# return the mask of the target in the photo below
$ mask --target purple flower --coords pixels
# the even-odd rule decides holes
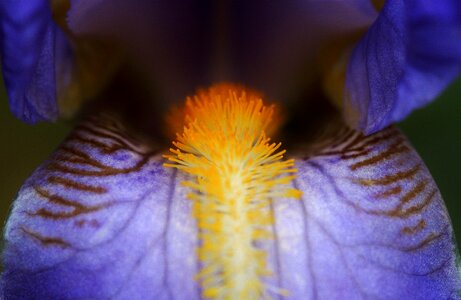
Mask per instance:
[[[387,1],[378,18],[354,50],[349,64],[346,85],[345,105],[346,117],[351,125],[362,130],[367,133],[375,132],[394,122],[402,120],[413,110],[430,102],[459,74],[460,66],[461,40],[461,3],[457,1],[448,1],[438,2],[419,0],[413,1]]]
[[[0,4],[1,18],[1,40],[2,68],[12,111],[17,117],[30,123],[34,123],[41,120],[54,120],[58,114],[56,103],[55,62],[59,60],[58,55],[60,45],[58,41],[60,33],[58,28],[54,25],[47,1],[4,1]]]
[[[201,299],[208,293],[202,273],[209,258],[198,256],[204,243],[199,216],[189,197],[191,187],[180,184],[193,178],[188,173],[163,167],[167,148],[159,137],[164,130],[159,116],[178,98],[183,98],[195,87],[223,79],[238,81],[257,88],[287,107],[286,128],[279,136],[296,160],[297,176],[287,184],[303,193],[300,200],[274,196],[262,209],[271,219],[265,228],[271,238],[256,240],[250,246],[259,251],[270,274],[261,274],[259,284],[264,285],[264,297],[296,299],[460,299],[461,284],[452,227],[441,196],[426,167],[401,132],[391,124],[435,98],[458,74],[461,58],[461,5],[456,1],[387,1],[381,6],[364,0],[344,1],[295,1],[281,4],[251,1],[224,4],[184,1],[180,4],[150,1],[71,1],[70,7],[57,1],[51,9],[47,1],[29,1],[5,1],[1,3],[2,67],[13,113],[29,123],[56,118],[59,104],[61,114],[75,109],[83,100],[96,99],[84,104],[88,114],[52,156],[26,181],[18,194],[5,229],[4,270],[0,287],[4,299]],[[217,277],[206,277],[219,287],[218,294],[227,288],[218,271]]]

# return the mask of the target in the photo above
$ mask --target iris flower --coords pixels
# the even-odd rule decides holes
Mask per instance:
[[[423,162],[401,132],[393,124],[434,99],[459,74],[461,59],[461,4],[458,0],[316,1],[225,1],[61,0],[3,0],[1,5],[1,51],[3,74],[12,112],[28,124],[77,114],[80,123],[50,158],[32,174],[19,191],[5,229],[1,290],[4,299],[376,299],[460,299],[461,284],[452,227],[440,193]],[[191,95],[185,105],[177,101]],[[164,142],[163,134],[175,142]]]

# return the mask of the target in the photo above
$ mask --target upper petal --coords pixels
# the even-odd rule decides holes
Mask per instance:
[[[2,1],[0,5],[1,43],[2,65],[3,75],[8,94],[11,109],[15,116],[29,123],[45,120],[54,120],[58,114],[58,109],[56,97],[56,61],[60,60],[63,55],[68,55],[62,50],[68,47],[62,33],[56,26],[52,19],[48,0],[14,1]]]
[[[413,0],[409,1],[387,0],[378,18],[355,48],[351,57],[347,71],[344,111],[349,124],[365,133],[373,133],[396,121],[400,121],[412,111],[432,101],[459,73],[461,60],[461,3],[455,0],[431,1]]]
[[[210,3],[190,0],[180,2],[137,0],[130,1],[118,0],[76,0],[71,2],[71,7],[68,13],[68,27],[76,37],[91,37],[101,40],[108,40],[113,42],[124,51],[126,61],[133,65],[144,74],[150,89],[152,89],[169,103],[182,98],[198,86],[210,83],[210,72],[211,49],[213,39],[210,34],[212,30]]]
[[[376,19],[377,14],[369,0],[332,0],[328,1],[306,0],[294,1],[273,2],[261,1],[236,1],[234,8],[233,34],[229,39],[229,47],[233,50],[230,67],[235,73],[236,79],[241,80],[248,85],[256,87],[271,97],[285,101],[291,97],[296,97],[312,85],[318,84],[319,68],[319,58],[325,51],[328,45],[366,28]]]
[[[287,100],[292,94],[297,95],[317,79],[318,56],[327,44],[369,26],[375,19],[377,14],[369,0],[297,1],[282,2],[252,1],[233,1],[228,3],[187,1],[182,2],[137,0],[128,2],[119,0],[112,1],[102,0],[95,1],[78,0],[72,2],[68,20],[70,29],[76,36],[92,36],[100,38],[109,38],[118,42],[145,73],[160,94],[169,100],[181,99],[198,86],[207,85],[214,81],[231,80],[257,87],[272,98]]]

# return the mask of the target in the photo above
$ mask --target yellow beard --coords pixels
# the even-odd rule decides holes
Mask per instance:
[[[170,118],[170,122],[175,119],[177,123],[170,125],[184,124],[184,129],[173,144],[176,149],[170,149],[172,154],[164,156],[171,162],[164,165],[168,167],[173,167],[192,175],[193,180],[183,184],[192,189],[189,198],[194,201],[193,213],[199,227],[201,244],[198,255],[203,267],[198,276],[201,281],[204,297],[218,299],[256,299],[268,297],[267,289],[262,278],[271,274],[267,264],[267,252],[257,245],[272,238],[270,227],[273,222],[269,207],[271,199],[279,197],[301,197],[301,192],[288,186],[295,175],[294,160],[283,160],[284,150],[280,150],[281,143],[271,143],[265,131],[273,132],[278,126],[274,106],[265,106],[258,94],[235,85],[221,84],[199,92],[192,98],[188,98],[184,109],[176,111],[175,118]]]

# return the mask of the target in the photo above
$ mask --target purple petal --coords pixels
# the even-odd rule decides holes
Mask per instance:
[[[460,276],[455,263],[456,249],[450,221],[438,189],[422,161],[399,131],[391,127],[368,137],[351,130],[345,130],[323,141],[323,146],[298,162],[299,175],[294,185],[304,192],[302,201],[274,201],[279,259],[278,263],[283,287],[289,290],[292,299],[458,299],[461,286]]]
[[[45,120],[55,120],[58,114],[58,109],[56,97],[55,67],[62,48],[68,46],[63,43],[63,36],[52,20],[49,1],[43,0],[16,1],[9,0],[0,2],[1,47],[3,75],[8,94],[11,110],[15,116],[31,124]]]
[[[229,4],[194,1],[180,1],[182,2],[139,0],[132,1],[114,0],[77,0],[72,2],[72,7],[69,13],[69,28],[78,36],[90,36],[115,40],[126,49],[128,54],[146,73],[148,78],[160,94],[169,100],[181,99],[197,86],[208,85],[212,82],[226,80],[236,81],[262,89],[264,93],[274,98],[285,100],[285,96],[292,95],[293,90],[298,93],[306,88],[316,74],[318,52],[322,50],[327,43],[367,27],[373,22],[377,14],[369,0],[327,1],[308,0],[284,2],[250,1],[235,1]]]
[[[191,0],[178,2],[166,1],[135,0],[131,1],[117,0],[74,0],[68,15],[69,29],[78,37],[86,37],[90,36],[97,39],[113,41],[126,52],[128,61],[140,69],[146,75],[150,88],[154,87],[156,93],[160,94],[167,104],[180,99],[192,91],[198,86],[209,83],[211,40],[210,34],[211,30],[209,5]]]
[[[176,188],[176,183],[184,180],[183,176],[162,166],[163,160],[159,152],[141,144],[128,133],[121,124],[106,116],[80,125],[49,161],[32,175],[20,191],[4,234],[8,244],[5,251],[4,293],[6,299],[145,299],[147,294],[154,299],[167,299],[173,292],[179,297],[190,299],[199,292],[193,277],[198,270],[195,255],[196,233],[195,224],[189,213],[191,204],[180,190]]]
[[[410,1],[388,0],[378,18],[354,50],[347,71],[345,99],[345,116],[350,125],[366,133],[372,133],[406,117],[413,110],[423,106],[436,98],[459,73],[461,60],[461,4],[458,0],[428,1],[414,0]]]
[[[186,197],[189,191],[179,184],[185,179],[184,174],[162,167],[163,159],[158,151],[133,135],[123,124],[106,114],[80,125],[54,155],[29,178],[19,193],[5,231],[6,247],[4,253],[5,271],[2,278],[5,299],[129,299],[200,299],[200,286],[195,277],[201,264],[196,259],[197,233],[196,224],[191,213],[191,202]],[[272,206],[275,219],[273,230],[275,239],[264,246],[269,252],[268,265],[275,274],[267,283],[289,290],[289,299],[348,299],[371,298],[400,299],[431,299],[456,298],[460,285],[459,276],[455,263],[455,248],[449,219],[437,188],[422,162],[398,130],[391,128],[369,137],[344,129],[316,144],[309,157],[298,159],[299,176],[294,184],[305,193],[302,200],[275,199]]]
[[[286,101],[287,97],[292,96],[318,83],[319,63],[319,55],[326,50],[329,44],[345,38],[358,31],[368,27],[377,17],[377,13],[369,0],[335,0],[331,1],[302,0],[298,1],[239,1],[235,6],[234,35],[228,44],[234,52],[231,58],[230,66],[233,70],[237,79],[264,91],[268,96]]]

